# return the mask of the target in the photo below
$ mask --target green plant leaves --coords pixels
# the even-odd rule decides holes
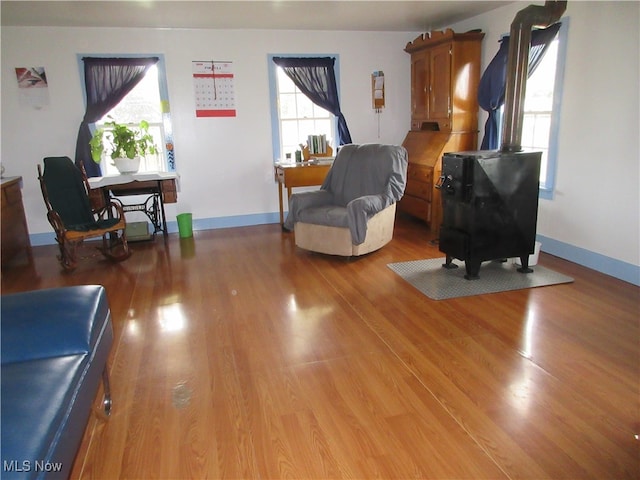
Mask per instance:
[[[152,154],[158,154],[158,148],[154,143],[153,136],[148,132],[149,124],[146,120],[142,120],[137,128],[131,128],[127,125],[118,123],[110,117],[111,121],[105,122],[104,127],[97,129],[89,143],[90,145],[92,158],[96,163],[100,162],[105,150],[104,145],[106,141],[111,148],[111,158],[127,158],[132,159],[137,156],[144,157],[147,153]]]

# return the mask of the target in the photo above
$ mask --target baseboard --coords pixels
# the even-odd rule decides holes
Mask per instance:
[[[542,243],[542,251],[597,271],[636,285],[640,286],[640,266],[635,265],[612,258],[541,235],[537,235],[537,240]]]

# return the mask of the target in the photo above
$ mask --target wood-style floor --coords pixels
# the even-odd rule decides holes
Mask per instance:
[[[99,283],[107,287],[116,337],[109,361],[114,404],[109,420],[92,415],[71,478],[118,479],[184,478],[303,479],[347,478],[502,479],[616,479],[640,477],[640,288],[543,253],[539,263],[575,278],[575,283],[442,301],[429,300],[386,267],[388,263],[441,256],[423,224],[400,218],[393,241],[382,250],[354,261],[313,254],[295,248],[292,234],[283,234],[278,224],[197,232],[190,242],[171,234],[168,240],[133,244],[134,255],[122,264],[112,264],[95,255],[83,259],[74,274],[61,274],[53,246],[34,248],[34,263],[2,272],[2,293],[69,285]]]

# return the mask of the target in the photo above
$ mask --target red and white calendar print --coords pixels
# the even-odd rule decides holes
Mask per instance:
[[[214,61],[193,61],[192,65],[195,99],[196,117],[236,117],[234,82],[234,77],[232,67],[232,62]]]

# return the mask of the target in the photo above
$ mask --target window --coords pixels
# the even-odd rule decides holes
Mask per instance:
[[[563,77],[566,54],[566,44],[568,24],[568,19],[563,17],[561,26],[556,37],[546,52],[539,65],[527,81],[524,105],[524,112],[522,136],[521,142],[524,149],[542,152],[540,179],[540,197],[549,199],[553,197],[558,149],[558,140]]]
[[[149,132],[153,136],[155,144],[158,148],[158,155],[149,155],[141,159],[139,172],[160,171],[175,171],[172,141],[171,122],[168,110],[168,98],[165,77],[163,60],[161,56],[157,64],[149,68],[145,76],[126,96],[123,100],[100,119],[93,124],[93,128],[105,128],[104,123],[113,119],[117,122],[127,124],[133,127],[137,127],[142,119],[149,123]],[[105,142],[105,149],[107,153],[100,165],[103,175],[119,174],[109,155],[108,142]]]
[[[272,60],[273,56],[269,56],[270,81],[271,97],[272,137],[274,157],[275,161],[295,161],[295,151],[301,149],[300,144],[306,145],[308,135],[326,135],[327,141],[336,151],[336,125],[335,116],[326,110],[316,105],[296,87],[293,81]]]

